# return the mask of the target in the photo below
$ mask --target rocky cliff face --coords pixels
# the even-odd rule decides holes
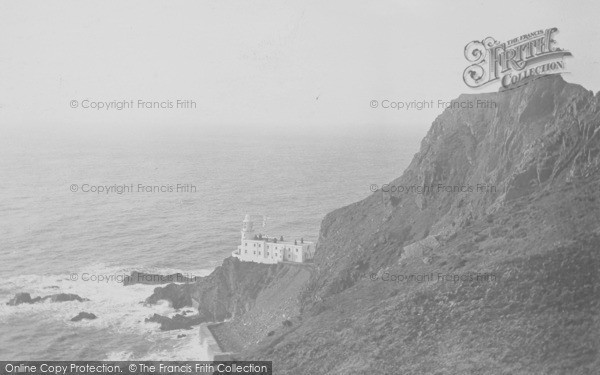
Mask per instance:
[[[251,338],[255,343],[257,335],[262,336],[289,317],[297,315],[299,311],[298,298],[300,288],[308,280],[309,272],[308,267],[282,264],[270,265],[242,262],[235,258],[229,257],[207,277],[197,277],[195,283],[173,284],[155,288],[154,292],[145,302],[156,303],[160,300],[169,301],[175,309],[194,306],[198,307],[199,315],[176,315],[172,318],[156,315],[146,320],[161,323],[162,330],[183,329],[205,322],[221,322],[232,319],[229,324],[236,327],[225,335],[236,349],[241,348],[250,343]],[[219,327],[222,332],[224,327]]]
[[[402,176],[389,184],[402,192],[375,192],[366,199],[328,214],[322,222],[314,273],[300,295],[302,311],[294,328],[282,328],[262,340],[260,344],[241,353],[241,357],[273,360],[277,374],[311,373],[355,374],[386,373],[591,373],[599,364],[598,320],[600,224],[600,97],[580,86],[567,83],[559,76],[545,76],[497,93],[460,96],[455,102],[473,102],[473,108],[447,108],[433,123],[418,152]],[[412,186],[427,186],[430,190],[405,192]],[[488,108],[477,108],[478,101],[495,104]],[[409,275],[422,275],[421,279],[404,279]]]
[[[155,303],[161,300],[169,301],[175,309],[194,306],[194,299],[198,304],[198,310],[204,321],[218,322],[243,313],[253,305],[259,291],[271,282],[278,269],[277,265],[264,265],[253,263],[241,262],[231,257],[224,260],[221,266],[217,267],[210,275],[198,279],[197,283],[179,284],[169,284],[164,287],[155,288],[154,293],[145,301],[149,303]]]
[[[580,86],[566,83],[559,75],[539,78],[519,87],[496,93],[476,95],[461,95],[455,103],[473,103],[473,108],[446,109],[433,123],[418,152],[402,176],[388,184],[404,192],[376,192],[366,199],[335,211],[326,216],[322,224],[316,261],[319,271],[306,298],[315,300],[351,285],[354,280],[352,275],[368,270],[378,270],[396,261],[401,255],[403,246],[424,238],[431,234],[443,241],[474,222],[493,214],[502,207],[522,197],[538,197],[560,186],[597,177],[600,166],[599,96]],[[427,187],[422,193],[406,192],[409,187]],[[496,104],[493,108],[475,108],[478,102]],[[470,188],[474,191],[456,192],[457,188],[461,189]]]

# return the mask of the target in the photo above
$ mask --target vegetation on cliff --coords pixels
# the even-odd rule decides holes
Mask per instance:
[[[498,93],[460,96],[457,101],[493,101],[495,107],[447,109],[436,119],[409,167],[391,186],[430,186],[434,188],[420,193],[377,191],[366,199],[328,214],[322,224],[314,273],[300,296],[302,311],[293,328],[281,328],[240,354],[240,358],[273,360],[276,374],[320,373],[326,374],[416,373],[451,374],[461,373],[528,374],[592,373],[599,366],[599,351],[600,225],[600,98],[580,86],[566,83],[560,76],[547,76]],[[405,246],[432,237],[438,245],[417,256],[404,255]],[[442,188],[480,185],[495,187],[482,192]],[[494,275],[494,278],[452,281],[455,275]],[[404,280],[407,275],[433,275],[428,281]]]

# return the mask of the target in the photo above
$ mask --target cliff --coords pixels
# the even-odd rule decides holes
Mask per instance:
[[[416,373],[454,374],[459,373],[591,373],[599,364],[598,314],[600,222],[600,144],[599,97],[581,86],[567,83],[559,76],[545,76],[494,94],[461,95],[456,102],[494,102],[492,108],[448,108],[433,123],[418,152],[403,175],[389,184],[396,187],[433,186],[428,191],[376,192],[362,201],[329,213],[322,222],[314,272],[299,297],[302,311],[292,327],[281,327],[257,345],[246,349],[238,357],[273,360],[277,374],[318,373],[329,374]]]
[[[238,359],[273,360],[275,374],[469,373],[486,374],[591,374],[599,367],[600,215],[600,96],[554,75],[534,78],[496,93],[459,96],[456,107],[448,108],[435,120],[404,175],[388,184],[396,189],[381,190],[356,203],[327,214],[322,223],[314,266],[248,264],[229,258],[209,276],[191,284],[159,287],[147,302],[169,299],[175,307],[189,306],[196,299],[203,321],[229,321],[213,328],[218,340]],[[477,103],[494,103],[482,109]]]
[[[366,199],[328,214],[322,223],[319,241],[320,250],[316,256],[317,274],[310,287],[316,291],[306,296],[315,300],[345,288],[352,279],[348,274],[351,270],[379,270],[400,258],[402,246],[434,234],[443,241],[478,220],[484,219],[501,209],[517,203],[518,198],[524,203],[563,188],[578,188],[581,183],[597,178],[600,162],[600,144],[598,96],[578,85],[568,84],[558,74],[536,79],[520,87],[496,93],[473,95],[462,94],[455,102],[494,102],[495,108],[446,109],[433,123],[418,152],[402,176],[389,184],[396,187],[433,186],[433,190],[423,193],[386,193],[378,191]],[[493,192],[447,192],[445,187],[468,186],[476,188],[478,184],[495,187]],[[437,191],[440,184],[445,188]]]
[[[281,325],[286,319],[298,315],[300,310],[298,296],[302,287],[308,281],[310,274],[310,265],[279,264],[271,265],[243,262],[230,256],[207,277],[196,277],[195,283],[173,284],[155,288],[154,293],[145,301],[152,304],[162,300],[169,301],[175,309],[194,306],[198,308],[198,315],[175,315],[172,319],[156,315],[146,320],[161,323],[161,329],[183,329],[206,322],[211,323],[229,321],[212,329],[217,339],[226,351],[237,351],[265,336],[270,331]]]

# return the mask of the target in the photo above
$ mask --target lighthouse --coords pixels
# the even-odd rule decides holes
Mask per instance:
[[[302,263],[313,259],[314,253],[316,249],[314,243],[308,241],[304,241],[303,238],[285,241],[283,236],[277,237],[268,236],[261,234],[255,235],[253,224],[250,214],[246,214],[242,223],[241,236],[241,242],[237,249],[232,252],[232,256],[242,261],[269,264],[276,264],[282,262]]]
[[[241,237],[242,241],[247,240],[252,240],[254,236],[253,223],[250,218],[250,214],[246,214],[242,224]]]

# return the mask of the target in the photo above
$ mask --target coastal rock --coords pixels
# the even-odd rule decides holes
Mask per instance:
[[[160,324],[160,329],[164,331],[184,329],[191,329],[193,326],[201,324],[204,320],[201,316],[197,315],[189,316],[184,316],[180,314],[177,314],[171,318],[157,314],[155,314],[151,317],[145,319],[145,322],[154,322]]]
[[[147,303],[154,304],[161,300],[168,301],[174,309],[179,309],[187,306],[189,307],[193,306],[191,294],[193,289],[186,285],[170,284],[163,287],[158,287],[154,289],[154,293],[149,297],[146,300]]]
[[[237,258],[229,257],[209,275],[192,284],[171,285],[156,288],[154,294],[147,299],[146,303],[155,303],[161,300],[166,300],[179,309],[188,303],[196,308],[200,314],[195,316],[198,322],[207,323],[226,322],[211,326],[211,331],[217,342],[228,351],[236,351],[267,336],[267,333],[280,328],[284,319],[298,315],[300,311],[299,296],[311,274],[312,265],[282,264],[270,265],[239,261]],[[163,328],[168,328],[172,322],[156,317],[153,319],[164,324]],[[184,309],[182,315],[189,316]]]
[[[180,273],[165,275],[146,273],[134,271],[129,276],[124,278],[123,283],[125,286],[129,285],[140,284],[153,285],[175,283],[191,283],[197,281],[198,277],[194,276],[190,277],[184,275]]]
[[[37,297],[33,299],[32,299],[30,294],[28,293],[17,293],[10,301],[6,303],[6,304],[10,306],[14,306],[26,303],[26,304],[30,304],[34,303],[39,302],[41,301],[41,297]]]
[[[164,287],[156,287],[154,292],[145,302],[154,304],[161,300],[169,301],[173,307],[177,309],[188,306],[193,306],[197,308],[201,316],[212,322],[219,322],[246,311],[253,303],[260,290],[270,282],[277,270],[281,269],[282,265],[268,265],[249,262],[243,262],[231,257],[224,260],[222,265],[218,267],[208,276],[198,278],[195,284],[170,284]]]
[[[58,302],[77,301],[79,302],[90,301],[75,294],[67,294],[63,293],[55,294],[43,297],[38,296],[33,299],[29,293],[17,293],[6,305],[15,306],[21,304],[31,304],[41,302],[48,300],[51,302]]]
[[[83,298],[75,294],[59,293],[60,294],[56,294],[48,296],[42,298],[42,300],[49,300],[52,302],[60,302],[75,301],[82,302],[89,301],[89,299]]]
[[[80,321],[84,319],[92,320],[97,318],[97,316],[95,314],[86,312],[81,312],[76,316],[74,317],[70,320],[75,322]]]

